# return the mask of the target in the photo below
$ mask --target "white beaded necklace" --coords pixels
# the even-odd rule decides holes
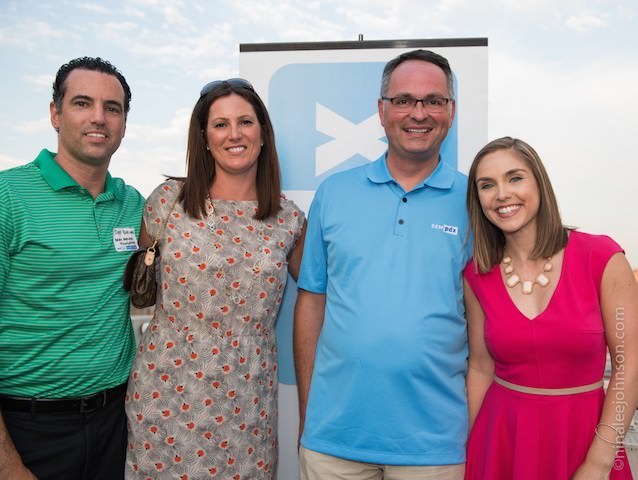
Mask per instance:
[[[519,275],[516,274],[512,263],[512,258],[509,256],[505,256],[501,262],[504,266],[504,271],[507,276],[505,283],[510,289],[521,283],[522,293],[529,296],[533,291],[533,288],[535,284],[545,287],[550,284],[551,279],[544,273],[551,271],[553,267],[551,262],[552,257],[546,259],[546,263],[544,264],[543,269],[533,280],[522,280]]]

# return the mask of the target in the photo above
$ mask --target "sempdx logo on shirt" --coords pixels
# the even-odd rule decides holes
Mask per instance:
[[[459,227],[450,225],[444,224],[432,224],[431,227],[433,229],[442,231],[444,233],[452,235],[458,235],[458,228]]]

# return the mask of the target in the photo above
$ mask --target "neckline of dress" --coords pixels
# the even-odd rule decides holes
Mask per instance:
[[[556,282],[555,288],[547,303],[541,311],[537,315],[530,317],[523,313],[514,301],[506,284],[500,269],[500,262],[496,265],[494,269],[503,292],[506,296],[510,304],[518,313],[521,316],[525,319],[531,322],[536,320],[547,312],[550,308],[563,282],[565,267],[567,262],[568,254],[571,249],[570,247],[571,241],[571,232],[569,232],[568,239],[563,252],[563,256],[560,265],[560,274]]]

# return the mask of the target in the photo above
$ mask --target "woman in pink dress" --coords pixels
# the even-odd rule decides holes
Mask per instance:
[[[470,354],[467,383],[471,424],[466,473],[467,480],[625,480],[633,478],[621,444],[638,402],[638,288],[622,249],[609,237],[582,233],[563,226],[548,176],[536,152],[523,141],[506,137],[488,143],[477,155],[469,172],[467,204],[473,232],[473,261],[465,270],[465,290]],[[607,348],[612,356],[612,374],[606,394],[602,386]]]

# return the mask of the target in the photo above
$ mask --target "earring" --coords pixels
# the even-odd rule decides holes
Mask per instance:
[[[263,141],[261,144],[261,147],[265,146],[264,145]]]
[[[210,151],[210,149],[209,145],[206,145],[206,150]]]

